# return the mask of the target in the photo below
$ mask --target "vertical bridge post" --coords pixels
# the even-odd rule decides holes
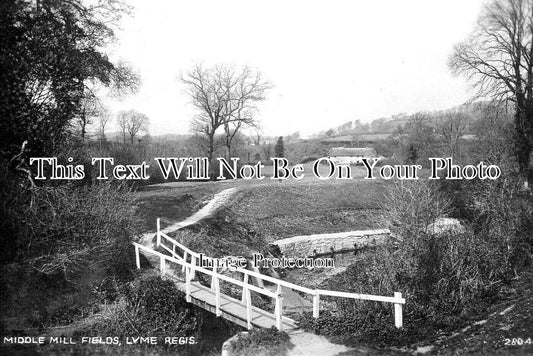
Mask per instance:
[[[157,246],[160,246],[161,244],[161,239],[160,222],[160,218],[157,218]]]
[[[246,302],[247,322],[247,328],[249,331],[252,327],[251,320],[252,322],[252,309],[250,289],[247,286],[246,289]]]
[[[219,279],[217,273],[217,269],[215,263],[213,266],[213,273],[214,273],[212,277],[211,289],[215,291],[215,297],[216,317],[221,316],[221,312],[220,308],[221,300],[220,286]]]
[[[250,291],[248,287],[248,274],[244,273],[243,290],[242,299],[241,297],[241,302],[246,304],[246,312],[247,328],[249,331],[252,327],[251,320],[251,298]]]
[[[164,276],[166,273],[166,258],[162,255],[160,258],[160,270],[162,275]]]
[[[276,298],[275,311],[276,323],[276,327],[279,331],[283,331],[282,309],[283,305],[282,302],[283,298],[281,286],[280,284],[277,285]]]
[[[241,300],[242,303],[245,303],[246,301],[246,286],[248,283],[248,274],[244,274],[244,279],[243,281],[244,285]]]
[[[394,310],[395,324],[396,328],[401,328],[404,326],[403,325],[402,304],[398,303],[394,303]],[[395,292],[394,295],[395,298],[402,298],[402,294],[399,292]]]
[[[140,261],[140,257],[139,248],[136,244],[135,246],[135,251],[136,263],[137,269],[140,269],[141,268]]]
[[[195,277],[195,275],[196,257],[193,255],[191,255],[191,264],[192,268],[190,274],[190,278],[191,282]]]
[[[184,255],[183,259],[186,264],[187,261],[187,251],[184,251]],[[182,266],[182,272],[185,271],[186,268],[184,263]]]
[[[190,303],[192,301],[191,294],[191,276],[190,278],[191,272],[190,267],[186,267],[185,272],[186,293],[186,301]]]
[[[319,316],[319,309],[320,295],[317,290],[315,293],[313,297],[313,316],[314,318],[318,318]]]

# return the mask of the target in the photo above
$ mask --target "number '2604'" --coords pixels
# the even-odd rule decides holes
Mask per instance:
[[[505,346],[514,346],[531,345],[533,342],[531,338],[524,339],[522,338],[504,338]]]

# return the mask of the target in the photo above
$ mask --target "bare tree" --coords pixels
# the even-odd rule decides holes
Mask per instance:
[[[121,111],[118,113],[117,120],[118,123],[123,135],[123,140],[125,144],[126,138],[126,133],[128,133],[130,137],[130,142],[133,144],[135,136],[140,132],[148,132],[149,120],[147,115],[138,112],[134,110],[130,110],[128,111]]]
[[[450,59],[450,66],[454,73],[464,75],[471,81],[478,90],[478,97],[490,97],[500,102],[513,102],[515,107],[514,130],[514,138],[515,152],[521,173],[525,174],[529,169],[530,154],[533,146],[533,0],[494,0],[485,5],[473,34],[456,46]]]
[[[123,115],[124,112],[120,112],[117,116],[117,123],[121,131],[123,139],[123,143],[126,143],[127,122],[127,119],[126,115]]]
[[[87,92],[86,96],[81,100],[80,111],[77,117],[77,125],[79,128],[79,133],[82,140],[84,140],[86,136],[87,132],[87,127],[94,122],[95,119],[99,117],[104,113],[105,109],[102,103],[98,97],[91,92]]]
[[[264,142],[261,146],[261,150],[262,150],[265,161],[269,161],[271,157],[272,153],[272,144],[268,142]]]
[[[465,114],[458,112],[447,112],[441,117],[436,119],[437,134],[444,144],[446,150],[446,154],[454,158],[459,155],[461,138],[466,132],[468,118]]]
[[[199,64],[193,67],[187,74],[181,76],[181,80],[187,87],[186,91],[199,114],[193,119],[192,128],[196,134],[204,136],[207,142],[207,157],[212,160],[215,149],[215,136],[218,129],[223,128],[225,135],[225,143],[228,159],[231,155],[231,144],[238,131],[245,126],[257,127],[257,121],[255,117],[257,109],[257,103],[264,100],[266,91],[271,87],[270,83],[262,79],[261,73],[252,71],[249,67],[244,67],[239,70],[232,66],[226,65],[219,65],[205,69]]]
[[[104,109],[100,114],[98,117],[98,121],[97,134],[100,140],[105,141],[106,138],[105,133],[106,129],[108,125],[111,120],[111,116],[108,110],[104,108]]]
[[[123,61],[119,61],[111,74],[110,79],[111,83],[110,88],[111,89],[109,94],[113,97],[117,98],[121,98],[129,94],[133,94],[138,92],[142,81],[139,73],[130,66],[130,65]]]
[[[401,150],[401,154],[407,162],[414,164],[421,163],[428,163],[427,158],[436,154],[436,137],[434,128],[430,122],[430,116],[425,113],[415,113],[410,118],[408,122],[402,127],[396,130],[394,136]]]

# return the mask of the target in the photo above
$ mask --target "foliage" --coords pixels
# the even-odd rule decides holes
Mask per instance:
[[[435,128],[430,124],[430,115],[418,113],[411,116],[408,122],[403,127],[399,127],[393,134],[393,141],[398,150],[395,154],[400,157],[402,161],[411,164],[421,164],[423,167],[429,164],[428,158],[436,156],[438,147],[437,142],[437,136],[435,132]]]
[[[444,145],[444,155],[453,158],[457,161],[461,156],[461,150],[460,150],[463,136],[466,132],[470,117],[463,112],[458,112],[448,111],[436,120],[437,132],[439,140]]]
[[[450,207],[450,200],[441,192],[436,192],[436,189],[430,181],[424,180],[418,180],[416,181],[399,181],[388,186],[385,196],[385,201],[381,204],[382,209],[392,231],[396,233],[397,237],[403,241],[410,236],[418,236],[419,233],[425,231],[430,224],[434,222],[436,218],[446,215],[449,211]]]
[[[515,110],[514,125],[514,150],[522,173],[529,169],[530,154],[532,149],[533,125],[533,61],[531,57],[533,53],[533,3],[529,0],[494,0],[485,4],[474,31],[467,39],[455,46],[449,64],[455,75],[463,75],[472,82],[474,87],[478,90],[478,97],[490,97],[499,102],[509,102],[513,104]]]
[[[94,327],[100,334],[104,334],[120,336],[166,336],[171,335],[194,336],[199,329],[201,322],[201,314],[193,307],[185,301],[184,293],[178,290],[172,281],[164,280],[157,276],[151,275],[144,275],[123,287],[119,292],[119,302],[113,312],[105,320]]]
[[[49,275],[61,270],[66,276],[75,270],[103,260],[113,260],[113,248],[130,241],[138,233],[138,226],[127,190],[105,183],[80,187],[70,184],[53,187],[47,186],[28,188],[26,182],[8,172],[4,166],[0,179],[1,213],[4,234],[2,243],[4,262],[15,260],[28,263],[41,272]]]
[[[119,1],[110,0],[87,6],[80,1],[62,1],[44,0],[39,2],[19,1],[3,1],[0,6],[0,69],[0,86],[4,89],[0,98],[0,153],[14,153],[26,139],[29,143],[30,153],[36,156],[48,155],[57,150],[69,135],[72,122],[81,114],[84,98],[89,96],[93,85],[100,84],[121,89],[134,87],[139,78],[121,64],[114,64],[99,50],[113,39],[112,25],[126,9]]]
[[[305,140],[307,141],[300,140],[290,143],[286,138],[284,141],[284,156],[288,159],[291,164],[302,163],[306,163],[328,155],[328,147],[322,144],[317,140]]]
[[[284,145],[283,138],[281,135],[278,139],[274,148],[275,153],[275,157],[284,157]]]
[[[419,320],[424,320],[424,329],[428,330],[448,328],[456,328],[469,318],[478,316],[496,295],[496,289],[518,271],[532,265],[533,240],[529,233],[533,226],[531,197],[520,189],[518,179],[509,176],[497,181],[483,181],[466,183],[464,189],[456,192],[464,198],[463,216],[466,229],[459,231],[446,231],[438,233],[429,233],[426,229],[428,222],[446,211],[450,203],[445,197],[445,190],[422,181],[392,186],[384,205],[387,214],[397,227],[395,231],[396,239],[368,254],[362,255],[356,264],[349,266],[346,271],[329,280],[325,289],[340,289],[349,292],[385,295],[400,291],[408,302],[404,307],[404,321],[406,330],[420,329],[420,325],[412,325]],[[325,301],[336,302],[336,311],[315,321],[303,319],[303,325],[324,334],[340,336],[353,342],[377,335],[382,341],[390,338],[379,331],[393,323],[392,305],[355,300],[335,300],[324,297]],[[396,334],[394,342],[413,342],[408,335]],[[341,320],[349,320],[354,330],[340,328]]]
[[[286,355],[288,351],[294,347],[290,340],[288,333],[278,331],[275,327],[268,329],[253,329],[248,332],[248,334],[240,335],[233,344],[233,351],[236,356],[251,355],[263,356]]]
[[[483,242],[480,248],[485,260],[484,265],[488,273],[492,274],[493,279],[506,279],[514,276],[515,271],[530,265],[533,248],[533,239],[530,233],[533,228],[533,209],[531,195],[522,189],[520,181],[516,176],[509,174],[505,174],[496,181],[480,181],[457,184],[452,193],[454,200],[460,202],[462,215],[470,225],[475,234],[483,237]],[[442,189],[446,189],[446,183]]]
[[[481,160],[491,164],[495,164],[503,168],[508,167],[514,170],[514,167],[509,167],[509,163],[512,159],[513,155],[513,127],[512,118],[503,107],[492,104],[481,107],[475,114],[471,126],[472,132],[475,136],[474,142],[469,150],[473,162]]]

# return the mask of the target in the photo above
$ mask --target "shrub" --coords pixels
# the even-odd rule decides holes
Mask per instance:
[[[386,192],[384,202],[381,207],[392,231],[396,233],[396,236],[405,243],[410,243],[406,239],[413,238],[422,232],[439,217],[447,214],[450,210],[451,200],[442,193],[437,190],[433,183],[429,181],[418,180],[414,181],[400,181],[389,186]]]
[[[2,192],[9,203],[2,206],[2,213],[6,218],[4,224],[8,225],[8,237],[11,241],[11,258],[28,263],[42,273],[51,274],[62,272],[66,277],[74,271],[101,263],[109,262],[107,267],[111,273],[123,274],[124,265],[133,261],[129,243],[138,232],[139,228],[127,189],[106,183],[89,186],[77,187],[70,184],[54,187],[35,187],[31,189],[17,189]]]
[[[178,290],[174,283],[154,275],[145,275],[124,286],[118,291],[119,301],[111,313],[107,315],[104,321],[92,326],[93,330],[99,333],[120,336],[165,336],[172,335],[195,336],[201,323],[201,314],[193,307],[185,301],[184,293]]]
[[[30,265],[40,272],[51,275],[61,272],[66,277],[74,271],[102,264],[107,265],[108,273],[126,276],[128,270],[125,265],[134,265],[129,243],[138,230],[138,225],[127,189],[106,183],[89,186],[78,186],[70,183],[57,186],[49,186],[31,187],[28,181],[12,174],[6,168],[7,164],[1,166],[0,179],[0,209],[2,236],[2,262],[21,262],[25,265]]]
[[[499,181],[466,183],[462,193],[462,211],[468,212],[464,221],[467,227],[463,230],[434,233],[427,232],[427,226],[436,218],[453,208],[442,190],[438,190],[433,183],[419,181],[395,185],[388,192],[384,208],[396,238],[372,252],[362,255],[356,264],[351,265],[342,273],[329,280],[326,289],[340,289],[349,292],[383,295],[390,295],[399,290],[407,300],[404,310],[406,329],[420,329],[420,325],[411,324],[413,320],[425,320],[423,329],[430,330],[434,328],[456,328],[471,316],[476,317],[496,295],[496,286],[517,271],[531,264],[532,239],[529,232],[533,229],[531,197],[522,191],[517,180],[505,178]],[[352,300],[323,298],[336,303],[337,308],[330,314],[325,314],[317,320],[302,320],[306,327],[327,335],[347,335],[363,340],[372,336],[388,338],[380,331],[393,324],[393,307],[389,304]],[[347,319],[352,327],[342,328],[340,323]],[[404,341],[412,338],[398,334]]]
[[[494,280],[511,277],[519,270],[530,265],[533,248],[533,238],[530,233],[533,229],[533,208],[531,194],[523,189],[521,180],[517,177],[504,171],[504,175],[497,180],[493,181],[488,180],[467,182],[461,181],[454,182],[442,181],[440,190],[449,194],[453,199],[456,216],[468,223],[475,235],[481,238],[480,251],[485,254],[485,262],[482,269],[486,275],[491,274]]]
[[[13,174],[7,170],[5,165],[0,165],[0,226],[2,242],[2,287],[5,313],[19,316],[22,321],[30,316],[33,321],[28,324],[38,326],[62,323],[84,315],[92,306],[91,286],[106,278],[123,281],[132,280],[135,261],[131,241],[139,230],[135,212],[132,207],[129,191],[123,187],[105,183],[79,187],[80,182],[51,186],[32,187],[28,180]],[[69,309],[71,315],[67,318],[61,311]]]

